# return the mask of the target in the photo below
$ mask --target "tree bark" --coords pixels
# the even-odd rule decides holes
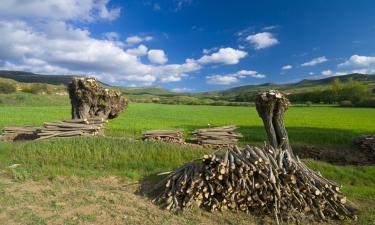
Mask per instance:
[[[260,117],[262,118],[264,125],[268,138],[269,144],[275,149],[279,149],[283,150],[288,151],[291,156],[293,153],[289,143],[288,134],[285,127],[284,122],[284,114],[287,109],[289,105],[288,99],[281,92],[272,90],[259,94],[256,99],[256,108]]]
[[[98,117],[105,119],[112,119],[116,117],[123,111],[126,109],[128,103],[125,97],[123,97],[119,91],[110,90],[106,89],[99,85],[95,78],[73,78],[72,82],[68,86],[68,90],[71,101],[72,109],[72,119],[87,119],[91,118]]]

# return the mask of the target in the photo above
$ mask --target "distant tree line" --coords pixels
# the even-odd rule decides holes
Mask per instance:
[[[326,89],[319,89],[308,92],[295,93],[288,96],[288,97],[291,102],[304,103],[310,102],[313,103],[339,104],[343,106],[362,106],[362,104],[368,104],[372,102],[371,98],[371,93],[367,85],[359,81],[356,81],[351,78],[350,77],[346,83],[343,83],[337,78],[333,80],[330,88]]]
[[[30,83],[32,84],[24,83],[19,83],[13,82],[6,80],[0,80],[0,94],[9,94],[13,93],[17,91],[17,87],[20,91],[27,93],[36,94],[51,94],[56,88],[54,88],[44,83]],[[57,89],[65,90],[65,87],[61,86],[57,88]]]

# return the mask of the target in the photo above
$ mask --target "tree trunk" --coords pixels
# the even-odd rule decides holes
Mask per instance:
[[[280,92],[276,91],[269,91],[258,95],[256,99],[256,108],[260,117],[262,118],[264,125],[268,138],[269,144],[275,149],[280,149],[284,151],[288,151],[289,155],[293,155],[293,153],[289,143],[288,135],[284,123],[284,114],[288,107],[289,103],[288,99]]]
[[[99,85],[95,78],[73,78],[72,82],[68,86],[68,90],[71,101],[72,109],[72,119],[86,119],[90,118],[99,117],[105,119],[112,119],[116,117],[123,111],[126,109],[128,103],[126,99],[121,95],[121,92],[106,89]]]

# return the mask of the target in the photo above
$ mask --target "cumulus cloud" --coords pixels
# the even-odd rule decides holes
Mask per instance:
[[[217,52],[213,53],[210,55],[205,55],[199,59],[198,60],[199,63],[204,64],[220,63],[225,64],[236,64],[240,61],[239,60],[247,56],[247,52],[240,50],[227,47],[228,48],[220,48]]]
[[[322,75],[325,76],[332,76],[333,74],[334,73],[330,70],[324,70],[326,71],[322,71]]]
[[[117,7],[108,8],[108,4],[109,0],[47,0],[49,1],[31,0],[24,1],[16,0],[0,0],[0,17],[10,19],[27,18],[51,19],[56,20],[77,20],[92,21],[100,19],[105,20],[114,20],[121,14],[121,8]]]
[[[352,55],[351,57],[344,62],[337,65],[338,68],[346,71],[342,71],[339,73],[347,73],[345,74],[352,73],[372,74],[374,74],[375,72],[375,58],[374,56]]]
[[[86,74],[95,76],[106,82],[132,84],[151,84],[158,81],[163,82],[175,82],[184,79],[191,73],[198,71],[204,66],[210,64],[235,64],[248,53],[232,48],[222,48],[209,54],[205,54],[199,59],[187,59],[179,64],[166,64],[168,59],[166,53],[162,50],[149,50],[146,45],[139,43],[152,40],[153,36],[138,36],[128,37],[125,44],[120,41],[120,36],[115,32],[108,32],[102,35],[102,39],[94,38],[88,29],[79,25],[78,21],[84,20],[88,23],[100,20],[111,20],[119,9],[108,7],[108,0],[90,0],[80,1],[69,0],[63,1],[56,0],[46,1],[42,4],[37,0],[23,1],[18,1],[18,6],[15,1],[5,0],[0,2],[0,51],[0,69],[19,70],[49,74]],[[142,62],[146,55],[152,64]]]
[[[126,38],[126,42],[129,44],[137,44],[143,42],[145,42],[153,40],[153,37],[151,36],[147,36],[143,37],[135,35],[136,36],[131,36]]]
[[[314,66],[318,64],[324,63],[325,62],[329,60],[324,56],[320,57],[318,57],[311,60],[300,65],[304,67],[307,66]]]
[[[229,85],[234,83],[238,83],[239,81],[240,80],[236,77],[228,75],[213,75],[205,77],[207,78],[207,82],[208,84],[225,85]]]
[[[168,60],[167,56],[163,50],[151,50],[149,51],[148,52],[148,58],[150,62],[157,64],[165,64]]]
[[[345,68],[374,68],[375,70],[375,57],[369,56],[352,55],[348,60],[343,63],[339,64],[338,67]]]
[[[293,66],[291,65],[286,65],[282,67],[282,70],[289,70],[293,68]]]
[[[252,44],[254,48],[258,50],[261,49],[266,48],[277,44],[280,42],[274,36],[272,33],[268,32],[263,32],[247,36],[246,40],[251,44]]]
[[[148,51],[148,48],[144,45],[140,45],[136,48],[128,49],[126,52],[129,54],[137,56],[142,56],[147,55]]]
[[[223,85],[229,85],[231,84],[240,82],[240,79],[243,79],[247,77],[260,78],[262,78],[267,77],[263,74],[261,74],[256,71],[248,70],[241,70],[235,73],[222,75],[215,74],[215,75],[206,76],[206,81],[208,84]]]
[[[184,93],[189,92],[190,92],[194,90],[194,89],[184,87],[182,88],[173,88],[171,91],[173,92],[182,93],[186,92]]]

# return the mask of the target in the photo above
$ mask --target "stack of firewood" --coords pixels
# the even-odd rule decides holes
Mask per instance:
[[[91,118],[89,119],[74,119],[52,122],[48,122],[44,123],[42,127],[10,127],[4,128],[0,140],[6,140],[10,141],[19,140],[40,140],[58,137],[63,137],[86,136],[94,136],[103,135],[104,123],[108,121],[101,118]]]
[[[42,128],[37,129],[36,133],[38,137],[36,140],[48,139],[55,137],[63,137],[86,136],[98,136],[103,135],[103,129],[104,123],[108,121],[101,118],[91,118],[89,119],[73,119],[54,122],[44,123]]]
[[[170,143],[184,143],[184,136],[182,131],[180,130],[153,130],[151,131],[145,131],[142,136],[142,140],[147,141],[158,141]]]
[[[153,200],[169,210],[181,210],[194,204],[211,211],[220,210],[228,210],[260,213],[273,216],[279,224],[280,219],[285,222],[299,222],[303,220],[325,220],[329,218],[353,218],[356,210],[340,190],[340,185],[323,177],[306,166],[298,158],[294,160],[287,152],[267,146],[262,149],[248,146],[241,150],[236,147],[231,147],[222,155],[215,153],[203,157],[202,161],[198,160],[186,164],[172,173],[156,186],[154,190],[162,192]]]
[[[1,135],[0,136],[0,140],[4,141],[23,140],[32,140],[36,138],[37,138],[35,131],[40,127],[24,126],[26,127],[5,127],[3,130]]]
[[[240,134],[233,131],[239,127],[237,127],[233,125],[229,125],[231,126],[227,126],[211,128],[198,129],[192,132],[192,134],[196,137],[198,144],[202,145],[203,147],[212,148],[222,148],[233,145],[237,144],[238,140],[243,136]]]
[[[357,145],[362,149],[371,153],[375,155],[375,135],[361,135],[353,139],[353,143]]]

